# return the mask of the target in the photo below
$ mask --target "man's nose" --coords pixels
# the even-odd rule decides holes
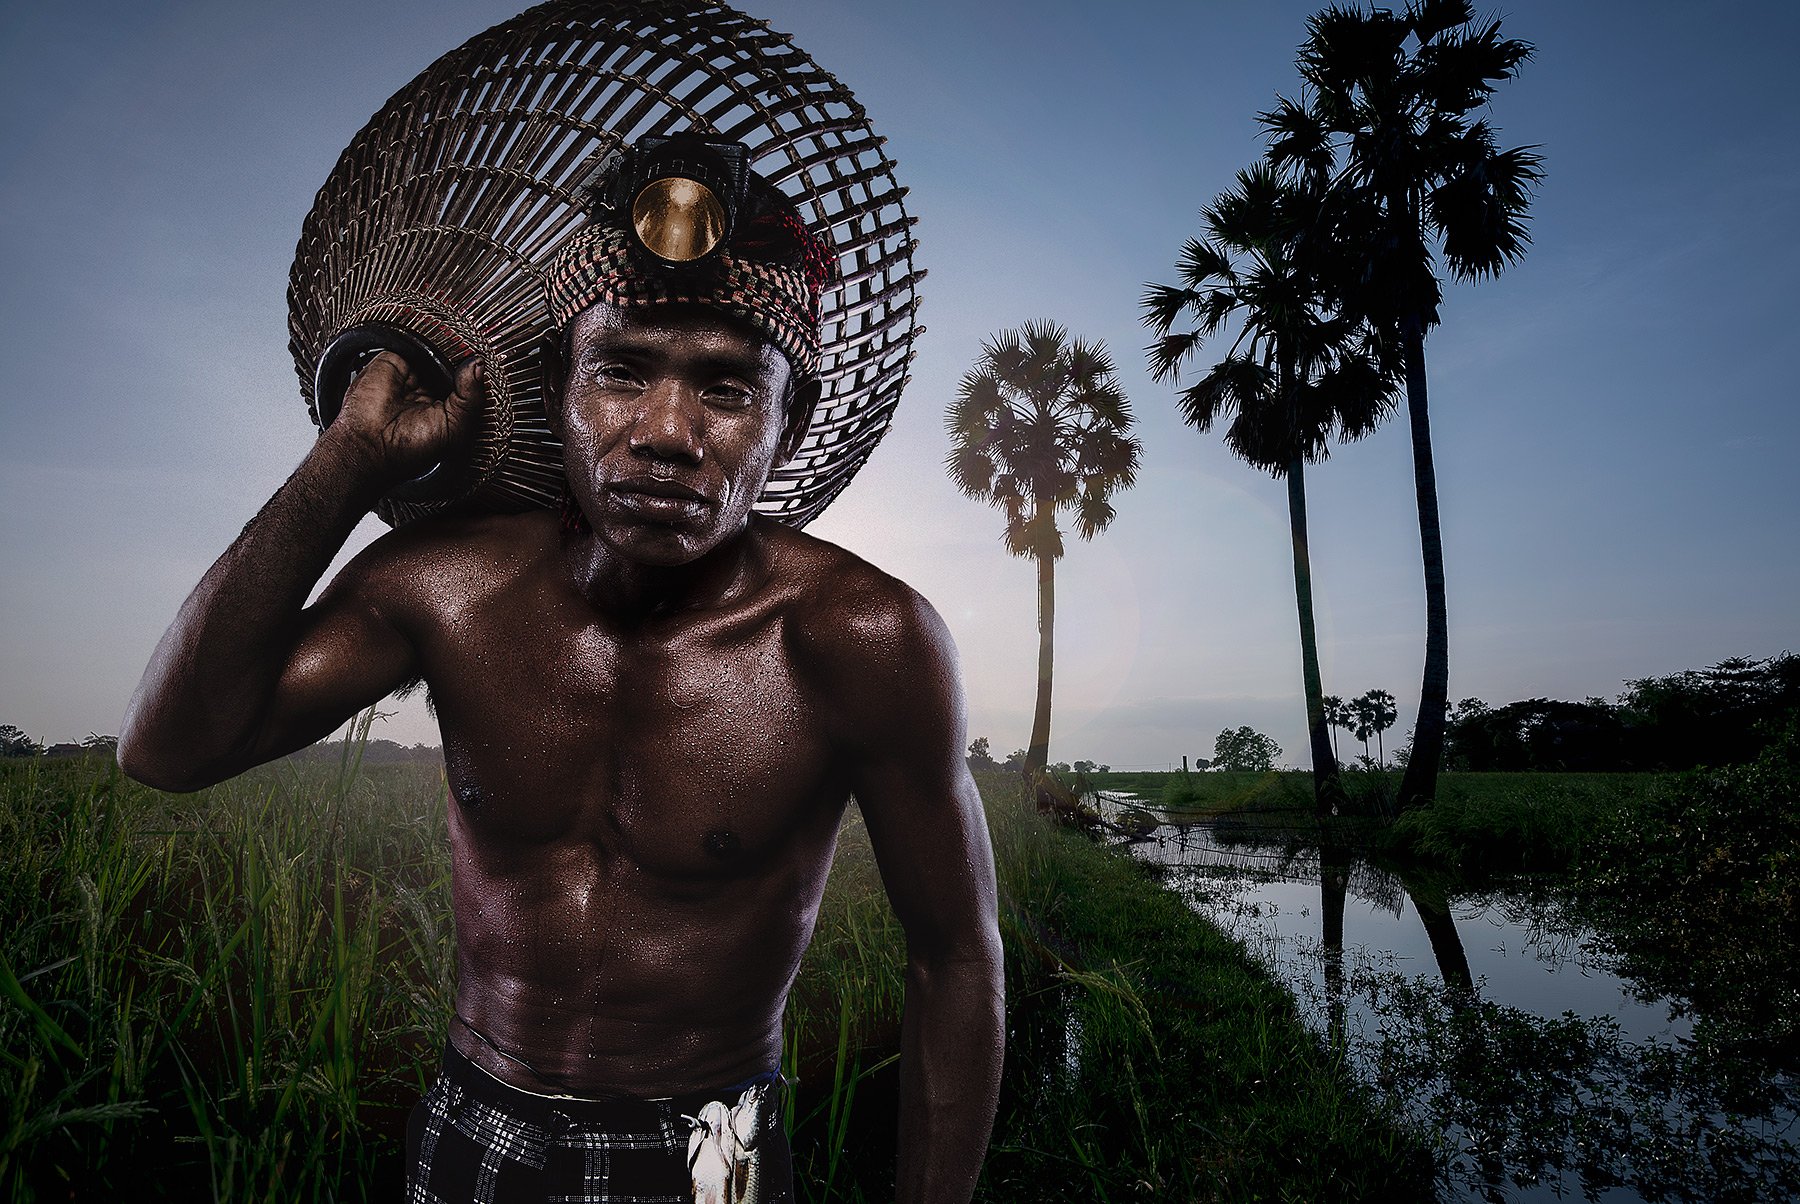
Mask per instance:
[[[697,392],[689,386],[678,382],[660,382],[642,393],[642,407],[630,432],[629,447],[634,454],[656,459],[683,460],[696,465],[703,461],[702,425],[704,417]]]

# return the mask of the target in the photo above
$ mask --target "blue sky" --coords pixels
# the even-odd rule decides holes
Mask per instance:
[[[1032,567],[1003,555],[998,514],[956,494],[942,474],[942,410],[989,332],[1045,316],[1110,346],[1147,445],[1143,471],[1110,530],[1060,563],[1055,757],[1148,766],[1208,753],[1220,727],[1252,723],[1299,757],[1305,743],[1283,489],[1179,421],[1171,388],[1149,381],[1136,305],[1144,282],[1166,280],[1198,210],[1261,150],[1252,115],[1297,83],[1291,59],[1311,3],[745,2],[857,90],[896,159],[918,217],[927,331],[895,426],[855,485],[811,528],[910,581],[939,606],[962,648],[973,732],[1005,752],[1028,736],[1036,654]],[[1800,262],[1800,101],[1786,84],[1800,16],[1786,4],[1570,4],[1531,0],[1497,12],[1539,54],[1492,106],[1504,143],[1540,143],[1549,174],[1534,206],[1532,252],[1494,283],[1454,289],[1427,347],[1449,578],[1453,699],[1613,696],[1624,679],[1800,646],[1796,356],[1788,304]],[[337,154],[381,102],[441,52],[514,12],[508,2],[327,3],[283,10],[231,3],[0,7],[0,514],[0,718],[48,742],[113,731],[150,650],[189,587],[304,453],[312,437],[286,348],[284,284],[301,220]],[[1413,719],[1422,650],[1423,604],[1406,429],[1396,422],[1308,474],[1325,689],[1346,696],[1383,686],[1401,699],[1400,735]],[[423,707],[410,701],[379,731],[392,739],[437,742]]]

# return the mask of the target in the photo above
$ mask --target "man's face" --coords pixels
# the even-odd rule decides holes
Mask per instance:
[[[768,342],[712,310],[691,306],[620,307],[599,303],[578,314],[569,329],[567,379],[553,417],[564,444],[564,461],[570,489],[597,536],[627,559],[647,564],[674,565],[692,562],[738,533],[777,460],[791,388],[788,360]]]

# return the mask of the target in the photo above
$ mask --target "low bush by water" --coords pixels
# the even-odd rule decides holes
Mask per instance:
[[[1578,864],[1576,895],[1584,915],[1613,935],[1626,971],[1651,991],[1681,998],[1702,1022],[1701,1039],[1726,1044],[1751,1043],[1770,1053],[1791,1072],[1800,1071],[1800,868],[1800,717],[1790,717],[1764,752],[1749,765],[1697,770],[1664,781],[1634,806],[1617,808],[1600,827]]]

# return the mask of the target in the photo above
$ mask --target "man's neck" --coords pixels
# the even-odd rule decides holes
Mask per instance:
[[[587,529],[566,533],[563,543],[564,557],[578,590],[609,618],[628,623],[685,612],[716,609],[748,594],[767,577],[767,547],[751,520],[736,534],[696,560],[680,565],[654,565],[628,559]]]

